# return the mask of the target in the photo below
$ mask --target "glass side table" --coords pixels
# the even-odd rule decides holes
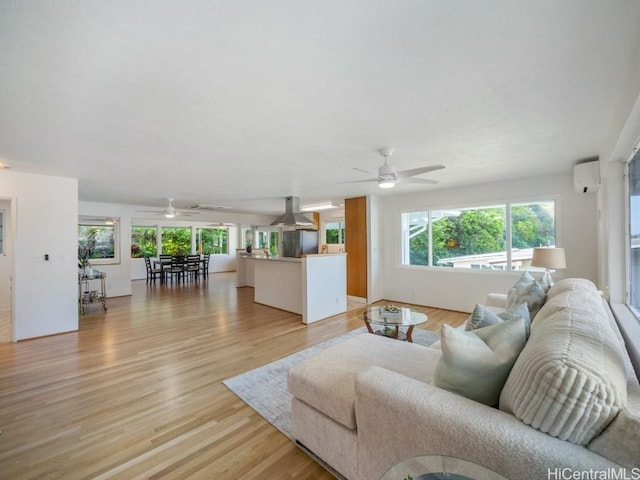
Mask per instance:
[[[384,311],[382,307],[378,306],[371,306],[357,316],[364,321],[368,331],[372,333],[410,342],[412,342],[412,334],[414,326],[426,322],[428,319],[427,315],[418,312],[406,307],[399,307],[399,312],[392,315]]]
[[[436,455],[424,455],[405,459],[391,466],[383,475],[379,480],[508,480],[507,478],[485,467],[463,459],[448,456]]]

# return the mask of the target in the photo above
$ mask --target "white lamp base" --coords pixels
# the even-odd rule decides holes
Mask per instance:
[[[541,279],[549,288],[553,286],[554,284],[553,279],[552,281],[551,271],[548,269],[546,269]]]

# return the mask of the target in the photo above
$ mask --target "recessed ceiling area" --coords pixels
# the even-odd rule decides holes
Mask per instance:
[[[570,170],[577,160],[600,155],[607,147],[607,132],[626,107],[618,99],[638,58],[640,3],[618,0],[452,1],[248,1],[138,2],[81,0],[65,2],[4,2],[0,7],[0,161],[18,171],[78,177],[80,200],[164,208],[169,197],[177,209],[199,204],[230,207],[226,212],[281,213],[284,196],[299,196],[301,205],[319,204],[367,194],[392,195]],[[437,163],[446,167],[418,177],[436,180],[437,184],[400,184],[384,192],[357,169],[376,172],[382,161],[377,149],[394,146],[393,164],[399,172]]]

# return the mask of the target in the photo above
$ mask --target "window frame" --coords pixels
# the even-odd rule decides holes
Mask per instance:
[[[633,148],[631,155],[625,163],[624,161],[624,170],[623,174],[624,184],[624,239],[625,243],[624,256],[625,284],[624,301],[626,306],[636,320],[640,321],[640,309],[634,306],[632,302],[631,294],[633,287],[631,267],[632,263],[632,259],[631,255],[632,245],[631,218],[631,190],[630,186],[631,166],[634,160],[640,163],[640,143]]]
[[[0,255],[4,255],[6,254],[5,249],[5,229],[6,231],[5,224],[6,217],[5,213],[6,213],[4,209],[0,209]]]
[[[323,222],[324,242],[322,243],[329,245],[343,245],[345,242],[345,219],[340,219],[338,220],[332,220]],[[327,227],[331,224],[338,224],[337,232],[338,230],[338,242],[334,243],[329,243],[327,239],[327,232],[330,230],[334,230]]]
[[[410,208],[399,210],[397,216],[397,239],[400,243],[396,258],[397,268],[420,269],[466,273],[510,274],[511,270],[512,258],[512,224],[511,212],[513,206],[546,202],[554,202],[554,233],[556,246],[562,246],[562,238],[560,226],[561,211],[561,198],[558,194],[540,195],[503,199],[488,199],[480,201],[428,206],[421,205]],[[455,268],[436,266],[432,265],[432,211],[464,210],[488,208],[492,206],[505,206],[505,251],[507,262],[505,269],[481,269],[461,267]],[[409,254],[405,253],[404,224],[403,215],[414,212],[427,212],[429,220],[428,227],[428,265],[413,265],[403,262]]]
[[[113,231],[114,254],[113,258],[95,258],[89,259],[89,264],[93,266],[102,265],[117,265],[121,263],[120,254],[121,254],[120,223],[120,218],[104,217],[104,219],[98,217],[80,216],[78,218],[77,227],[86,226],[111,227]]]
[[[156,245],[156,251],[155,255],[154,255],[149,258],[154,258],[158,257],[158,253],[161,247],[159,243],[160,233],[158,225],[150,225],[132,224],[130,228],[130,237],[129,235],[130,243],[130,248],[133,244],[132,237],[134,228],[155,229]],[[131,254],[131,259],[145,258],[143,256],[135,257]]]
[[[163,254],[171,254],[164,251],[164,233],[166,229],[178,230],[183,229],[189,231],[188,250],[184,253],[174,253],[170,255],[187,255],[192,254],[195,247],[195,243],[193,238],[194,234],[194,225],[187,226],[165,225],[159,225],[159,242],[158,255]]]
[[[214,253],[210,253],[210,255],[223,255],[228,256],[230,249],[229,240],[230,236],[229,227],[227,226],[211,226],[205,227],[196,226],[194,229],[194,243],[192,247],[197,254],[201,254],[201,247],[201,230],[218,230],[226,232],[226,252]]]

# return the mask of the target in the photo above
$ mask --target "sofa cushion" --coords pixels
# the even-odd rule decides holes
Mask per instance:
[[[465,331],[443,324],[441,332],[441,342],[442,356],[435,370],[434,385],[491,406],[498,404],[499,396],[511,368],[526,341],[526,329],[523,317],[519,316],[512,319],[470,331]]]
[[[520,278],[509,291],[507,295],[507,310],[512,310],[521,304],[525,302],[527,303],[530,315],[532,321],[544,303],[546,294],[543,288],[537,280],[526,270]]]
[[[630,384],[628,387],[628,403],[618,414],[612,423],[606,428],[604,432],[593,440],[588,446],[589,450],[614,461],[629,468],[636,468],[640,467],[640,387],[636,384]]]
[[[583,282],[561,282],[550,289],[547,301],[532,324],[530,338],[512,369],[500,397],[500,408],[513,414],[527,424],[551,435],[581,445],[586,445],[610,423],[627,401],[626,391],[627,387],[624,359],[618,340],[610,327],[598,293],[594,286]]]
[[[368,366],[380,366],[423,382],[432,382],[433,373],[442,351],[420,345],[396,340],[368,333],[362,333],[321,351],[293,366],[288,372],[288,388],[292,395],[353,431],[356,427],[355,410],[355,375]]]
[[[519,316],[525,320],[525,325],[528,337],[530,326],[530,317],[528,307],[526,302],[519,305],[514,309],[501,312],[496,312],[485,306],[477,304],[472,313],[469,317],[465,325],[465,330],[469,331],[513,319]]]

